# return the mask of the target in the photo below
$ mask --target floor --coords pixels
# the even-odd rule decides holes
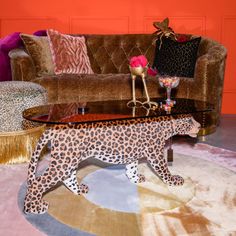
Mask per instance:
[[[21,213],[18,209],[18,196],[20,187],[26,178],[26,173],[27,165],[15,165],[9,166],[5,165],[1,165],[0,176],[1,176],[0,191],[0,202],[5,204],[0,204],[0,223],[1,221],[0,230],[0,235],[6,235],[10,236],[21,235],[27,235],[40,236],[44,234],[39,231],[32,225],[23,218]],[[236,115],[222,115],[221,121],[220,125],[215,133],[204,137],[204,140],[184,137],[183,141],[185,142],[186,138],[189,143],[203,142],[211,145],[230,150],[236,151]],[[235,192],[229,188],[228,192],[226,191],[227,195],[222,194],[222,198],[225,202],[229,202],[231,198],[228,194],[232,192],[232,200],[235,196]],[[214,200],[217,195],[215,189],[207,187],[202,189],[206,192],[212,190],[212,195],[204,195],[208,198],[212,198]],[[194,205],[200,209],[201,213],[205,210],[210,208],[213,217],[216,215],[212,209],[212,204],[201,209],[201,204],[197,205]],[[200,222],[201,223],[207,223],[204,221],[199,221],[199,218],[194,218],[196,224]],[[214,152],[214,157],[222,158],[222,155],[216,154]],[[217,201],[213,201],[214,204],[217,203],[217,207],[222,207]],[[222,188],[217,184],[214,185],[218,190]],[[225,219],[227,219],[227,214],[226,216],[221,212],[221,217],[225,216]],[[178,143],[178,136],[173,141]],[[229,224],[227,221],[222,220],[222,224],[223,223]],[[194,170],[193,173],[197,173],[196,180],[199,173]],[[172,220],[174,220],[179,215],[175,215]],[[207,201],[205,199],[200,203],[202,204]],[[9,189],[9,184],[4,184],[11,182],[11,186]],[[189,216],[191,213],[191,211],[185,214]],[[233,206],[234,203],[230,202],[230,206]],[[227,178],[228,174],[222,177]],[[14,221],[14,227],[11,226]],[[225,234],[216,234],[219,235],[227,235]],[[231,166],[235,168],[235,164]],[[226,183],[230,184],[233,182],[228,182]],[[168,222],[164,220],[160,222]],[[211,217],[211,214],[206,215]],[[199,150],[195,150],[195,154],[196,152]],[[193,211],[197,213],[197,210]],[[174,225],[172,229],[175,229]],[[202,185],[198,185],[201,187]],[[222,192],[225,190],[224,188]]]
[[[226,114],[221,116],[221,120],[220,124],[215,133],[205,136],[199,138],[195,140],[191,138],[187,138],[188,143],[197,143],[195,142],[205,143],[214,146],[230,150],[236,152],[236,115],[234,115]],[[177,142],[181,140],[181,138],[177,137],[173,140],[173,142]],[[185,140],[186,142],[186,138],[185,136]]]
[[[200,141],[200,142],[204,142],[211,145],[216,146],[227,149],[232,151],[236,151],[236,115],[222,115],[221,120],[220,126],[217,128],[216,132],[210,135],[206,136],[204,141]]]

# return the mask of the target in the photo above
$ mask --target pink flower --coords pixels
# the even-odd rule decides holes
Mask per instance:
[[[184,42],[188,41],[188,39],[187,35],[181,34],[183,35],[178,35],[177,38],[177,42]]]
[[[156,76],[158,72],[157,70],[150,67],[149,67],[147,71],[147,74],[151,76]]]
[[[138,57],[132,57],[130,60],[130,66],[133,67],[139,67],[140,65],[140,61],[139,63]]]
[[[141,56],[138,56],[138,58],[140,62],[142,67],[146,67],[148,63],[148,62],[147,58],[143,55],[139,55]]]
[[[133,67],[137,67],[141,66],[142,67],[146,67],[148,63],[147,58],[143,55],[139,55],[141,56],[135,56],[130,59],[130,66]]]

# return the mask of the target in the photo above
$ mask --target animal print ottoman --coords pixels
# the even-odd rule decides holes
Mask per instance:
[[[28,161],[31,157],[32,151],[37,142],[37,141],[41,134],[44,130],[44,126],[38,124],[34,124],[30,123],[23,119],[22,112],[26,109],[34,106],[46,104],[47,102],[47,94],[46,89],[39,85],[31,82],[15,81],[5,81],[0,83],[0,93],[0,163],[16,163]]]

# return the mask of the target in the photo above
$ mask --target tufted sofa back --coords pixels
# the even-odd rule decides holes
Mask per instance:
[[[86,39],[88,53],[93,71],[98,74],[121,73],[129,73],[129,67],[128,69],[129,60],[132,56],[136,56],[142,54],[146,56],[150,64],[152,65],[155,51],[155,47],[152,43],[155,36],[150,34],[129,34],[125,35],[84,35]]]

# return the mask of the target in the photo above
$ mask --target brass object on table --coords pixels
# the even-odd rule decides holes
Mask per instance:
[[[150,101],[150,97],[149,96],[146,84],[146,80],[145,78],[147,74],[147,67],[137,66],[139,67],[133,67],[129,66],[130,72],[131,72],[132,86],[132,100],[127,103],[127,106],[135,106],[139,105],[142,106],[146,106],[150,108],[153,106],[157,107],[158,105],[156,102]],[[145,93],[146,101],[142,102],[138,100],[136,100],[135,89],[135,81],[137,76],[140,76],[142,79],[143,84]]]

